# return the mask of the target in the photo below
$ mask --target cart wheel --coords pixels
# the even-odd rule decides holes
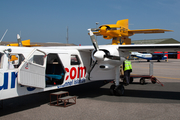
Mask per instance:
[[[110,93],[111,95],[115,95],[115,86],[116,88],[115,84],[112,84],[110,88]]]
[[[151,81],[154,85],[157,81],[156,78],[152,78]]]
[[[130,83],[133,83],[133,77],[130,77]]]
[[[143,85],[145,84],[145,78],[141,78],[140,80],[140,84]]]

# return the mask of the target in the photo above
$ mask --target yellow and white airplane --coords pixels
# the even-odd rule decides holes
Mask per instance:
[[[138,34],[142,33],[147,34],[153,33],[157,33],[172,32],[172,30],[158,29],[144,29],[134,30],[130,30],[128,26],[128,19],[123,19],[125,20],[118,20],[116,24],[111,24],[101,25],[97,30],[96,28],[92,29],[92,31],[96,31],[98,32],[93,32],[94,34],[98,36],[102,35],[104,39],[112,39],[112,45],[118,45],[119,43],[126,44],[131,44],[131,39],[128,37],[134,35],[134,34]]]
[[[13,43],[6,45],[9,46],[13,46],[26,47],[33,47],[40,46],[42,45],[34,44],[30,44],[30,39],[21,41],[20,35],[18,33],[17,36],[17,42],[19,43]]]
[[[120,67],[125,59],[128,55],[129,57],[130,51],[145,52],[151,53],[157,51],[167,51],[171,52],[180,51],[180,44],[172,44],[134,45],[98,45],[94,35],[92,29],[88,29],[89,33],[93,46],[73,46],[33,47],[24,47],[4,46],[0,46],[0,100],[31,94],[46,91],[59,89],[91,82],[96,81],[105,80],[109,80],[114,81],[110,88],[110,93],[118,95],[123,95],[125,91],[123,84],[120,84]]]

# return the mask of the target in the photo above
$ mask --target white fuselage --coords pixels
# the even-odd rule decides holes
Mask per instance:
[[[90,81],[86,77],[87,71],[89,70],[91,63],[91,53],[94,47],[90,46],[83,47],[85,46],[55,47],[40,47],[36,48],[30,47],[32,48],[22,47],[14,47],[0,46],[0,100],[24,95],[29,94],[62,88],[77,85],[84,83],[90,82],[96,80],[115,80],[115,66],[122,64],[122,60],[113,60],[114,62],[109,59],[99,60],[92,71],[90,75]],[[120,56],[117,47],[113,46],[103,46],[99,49],[108,49],[111,54],[112,55]],[[101,65],[105,65],[111,69],[100,68]],[[11,60],[15,55],[17,60]],[[6,49],[11,49],[12,51],[10,52]]]

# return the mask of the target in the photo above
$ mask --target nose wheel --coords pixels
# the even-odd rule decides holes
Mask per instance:
[[[124,95],[125,90],[123,85],[119,85],[117,86],[114,84],[112,84],[110,88],[110,93],[111,95],[115,95],[119,96]]]

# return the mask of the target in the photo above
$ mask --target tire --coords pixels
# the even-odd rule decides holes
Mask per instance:
[[[124,94],[125,90],[123,85],[119,85],[116,89],[115,92],[116,90],[116,95],[119,96],[125,95]]]
[[[115,84],[112,84],[110,88],[110,93],[111,95],[115,95],[115,86],[116,88]]]
[[[156,78],[152,78],[151,82],[154,84],[157,82]]]
[[[141,78],[140,80],[140,84],[143,85],[145,84],[145,78]]]

